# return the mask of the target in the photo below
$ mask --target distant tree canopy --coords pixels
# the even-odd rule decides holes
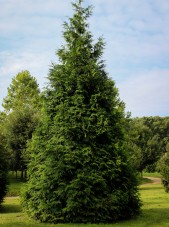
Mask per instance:
[[[3,123],[4,133],[6,141],[6,146],[8,154],[10,157],[10,166],[11,170],[15,170],[16,172],[21,169],[22,173],[23,178],[23,171],[26,170],[26,165],[28,158],[28,154],[26,154],[26,148],[28,140],[32,139],[32,134],[36,127],[39,121],[40,115],[40,108],[41,104],[40,99],[40,91],[36,79],[30,75],[29,71],[22,71],[13,78],[11,83],[8,89],[8,93],[3,102],[4,112],[6,116]]]
[[[53,64],[50,70],[49,78],[49,86],[45,93],[45,111],[43,119],[28,147],[31,155],[28,171],[29,178],[25,188],[25,191],[22,202],[25,209],[30,216],[43,222],[51,222],[55,223],[59,222],[86,223],[112,222],[121,219],[130,218],[139,213],[140,209],[140,203],[137,186],[137,179],[128,158],[124,140],[125,134],[125,127],[124,104],[120,101],[117,89],[113,80],[109,79],[106,72],[104,63],[101,59],[103,53],[104,43],[100,37],[94,45],[92,35],[88,28],[87,18],[91,15],[91,7],[83,8],[81,0],[79,0],[73,3],[74,13],[73,17],[69,19],[69,23],[64,23],[64,30],[63,35],[67,44],[59,49],[57,53],[61,64]]]
[[[161,173],[162,177],[162,182],[166,192],[169,192],[169,152],[167,151],[160,159],[158,163],[158,171]]]
[[[158,125],[160,126],[161,132],[163,138],[162,143],[163,145],[162,150],[163,152],[160,159],[159,160],[157,164],[157,170],[161,173],[162,177],[162,182],[166,192],[169,192],[169,117],[166,117],[162,124]]]
[[[156,169],[157,164],[159,160],[167,151],[167,146],[169,143],[169,117],[144,117],[142,118],[138,118],[130,119],[128,131],[129,136],[128,141],[130,149],[132,161],[135,163],[136,169],[141,172],[145,170],[149,172],[154,172]]]
[[[20,110],[18,109],[29,107],[34,108],[38,107],[40,103],[39,101],[40,91],[36,80],[35,77],[31,76],[29,72],[30,71],[23,71],[19,73],[13,78],[11,83],[9,87],[8,88],[8,93],[6,97],[3,100],[2,106],[3,106],[6,112],[14,111],[15,110]]]

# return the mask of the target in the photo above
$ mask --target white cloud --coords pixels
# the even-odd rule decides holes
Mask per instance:
[[[105,39],[106,45],[105,53],[103,58],[106,60],[107,67],[106,69],[116,82],[126,103],[128,109],[131,109],[133,115],[142,114],[140,115],[153,114],[169,114],[166,103],[167,103],[166,95],[167,91],[166,85],[168,81],[169,60],[169,28],[168,24],[169,18],[169,1],[167,0],[106,0],[85,0],[83,5],[94,5],[93,15],[89,20],[91,29],[95,39],[102,35]],[[52,60],[57,60],[54,56],[55,50],[60,47],[63,41],[62,34],[62,24],[72,13],[72,9],[70,1],[64,0],[35,0],[14,0],[0,0],[1,13],[0,20],[0,103],[12,79],[19,71],[27,69],[33,75],[37,76],[38,81],[42,87],[48,72],[49,66]],[[164,87],[161,91],[156,94],[157,86]],[[140,105],[136,105],[137,102],[144,103],[141,113],[140,109]],[[132,82],[138,89],[131,91]],[[143,86],[143,81],[148,85]]]
[[[0,67],[0,73],[1,71],[0,78],[0,94],[1,102],[2,104],[2,100],[7,94],[7,89],[12,81],[12,78],[16,76],[18,73],[24,70],[28,70],[31,74],[32,76],[36,77],[38,83],[41,89],[43,88],[46,82],[46,78],[48,74],[49,66],[51,64],[50,57],[48,52],[42,54],[33,52],[17,53],[16,55],[14,52],[11,56],[11,53],[3,52],[0,56],[0,61],[4,60],[4,64]]]
[[[168,100],[169,95],[169,91],[168,87],[169,81],[169,70],[165,70],[155,69],[154,70],[140,73],[136,73],[129,78],[123,83],[119,84],[120,96],[122,100],[126,103],[126,110],[131,112],[133,116],[143,116],[160,115],[164,115],[168,113],[169,99]]]

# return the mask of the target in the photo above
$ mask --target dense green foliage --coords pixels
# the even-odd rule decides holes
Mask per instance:
[[[166,192],[169,192],[169,152],[168,152],[164,154],[161,158],[158,163],[158,170],[162,176],[162,182]]]
[[[74,16],[70,18],[69,23],[64,24],[64,36],[66,43],[57,53],[60,63],[51,67],[49,78],[49,86],[45,94],[45,101],[46,105],[43,120],[34,135],[31,143],[29,143],[29,151],[31,155],[28,172],[29,177],[22,200],[23,206],[30,216],[43,222],[70,222],[77,223],[81,222],[85,223],[112,222],[117,220],[130,218],[139,213],[140,207],[140,201],[138,196],[137,181],[131,165],[128,160],[127,153],[124,145],[125,129],[124,104],[120,101],[114,81],[108,78],[103,61],[101,59],[104,45],[103,41],[100,37],[97,43],[93,44],[92,36],[88,29],[87,19],[91,14],[91,8],[82,8],[82,0],[78,0],[73,6],[75,11]]]
[[[0,116],[0,206],[2,202],[5,195],[6,195],[7,187],[7,182],[8,184],[7,180],[8,166],[8,164],[6,152],[4,138],[2,126],[3,119],[4,117],[4,115],[1,111]]]
[[[32,138],[32,134],[36,127],[39,121],[40,113],[39,108],[40,110],[40,93],[36,79],[30,75],[29,71],[22,71],[15,76],[12,80],[12,82],[8,89],[8,93],[3,103],[3,107],[5,108],[4,113],[3,129],[5,138],[5,144],[8,154],[10,157],[10,166],[11,170],[15,170],[16,172],[21,169],[22,173],[23,178],[23,171],[26,170],[26,163],[28,159],[28,154],[25,152],[28,140]]]
[[[39,114],[36,110],[29,108],[24,108],[13,112],[8,115],[6,119],[4,124],[4,128],[6,143],[7,150],[10,157],[10,169],[17,172],[18,170],[22,171],[22,173],[21,177],[23,178],[23,174],[27,167],[27,163],[29,159],[29,155],[26,150],[28,140],[32,139],[32,134],[34,131],[39,121],[38,116],[39,118]]]
[[[169,145],[169,117],[145,117],[143,118],[138,118],[130,119],[130,121],[128,125],[128,144],[130,148],[132,160],[136,167],[138,171],[143,172],[141,171],[145,170],[149,172],[154,172],[156,169],[157,163],[161,157],[167,151],[166,148],[168,143]]]
[[[3,101],[2,105],[7,113],[12,111],[21,109],[24,107],[30,107],[36,108],[38,107],[40,102],[39,101],[40,90],[39,90],[37,82],[35,78],[36,77],[31,76],[29,72],[30,71],[23,71],[19,73],[13,78],[11,83],[9,87],[8,86],[8,91],[7,95],[3,100]]]

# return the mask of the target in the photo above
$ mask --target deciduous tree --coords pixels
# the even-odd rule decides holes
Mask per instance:
[[[5,97],[3,101],[4,113],[6,116],[4,120],[4,129],[6,141],[7,150],[10,155],[11,170],[15,170],[17,175],[17,170],[21,170],[22,174],[21,176],[23,177],[23,171],[26,170],[26,160],[28,160],[28,156],[24,156],[26,155],[25,149],[26,151],[27,141],[32,138],[32,134],[36,127],[38,123],[40,116],[40,108],[41,104],[40,99],[40,91],[36,79],[27,71],[22,71],[16,75],[13,79],[8,89],[8,93],[6,97]]]
[[[35,77],[31,76],[29,72],[29,71],[26,71],[26,70],[19,73],[13,78],[11,83],[9,87],[8,86],[8,91],[7,95],[3,100],[3,101],[2,105],[7,113],[11,112],[12,111],[20,109],[24,107],[30,107],[28,106],[34,107],[38,107],[40,104],[39,99],[40,91],[36,80]]]
[[[166,192],[169,192],[169,152],[168,152],[164,154],[161,158],[158,163],[158,166],[157,167],[159,172],[161,173],[162,177],[162,182]]]

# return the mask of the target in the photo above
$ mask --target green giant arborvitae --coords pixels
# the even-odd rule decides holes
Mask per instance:
[[[114,82],[107,75],[103,61],[101,59],[104,46],[103,40],[100,38],[96,44],[93,44],[93,40],[86,21],[91,14],[91,7],[82,8],[82,0],[78,0],[73,6],[75,11],[74,16],[70,18],[69,23],[64,24],[64,36],[66,43],[57,53],[60,63],[51,67],[49,78],[49,86],[45,94],[45,108],[44,118],[28,148],[32,154],[31,161],[29,167],[29,177],[23,198],[23,206],[32,217],[44,222],[63,222],[84,223],[88,222],[97,223],[102,222],[106,223],[121,219],[129,218],[139,213],[140,205],[140,201],[138,196],[137,183],[135,176],[128,161],[124,145],[124,105],[119,99],[118,92]]]

